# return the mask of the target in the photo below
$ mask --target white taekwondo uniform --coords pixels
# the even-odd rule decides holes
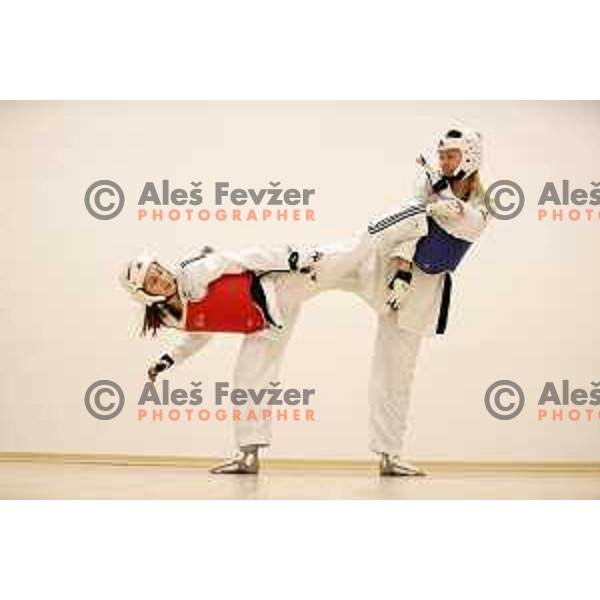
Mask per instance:
[[[354,292],[364,299],[379,315],[369,390],[370,414],[370,448],[373,452],[402,454],[412,383],[422,337],[435,334],[441,302],[444,274],[429,275],[413,265],[412,290],[397,312],[386,306],[387,285],[395,273],[393,257],[412,261],[418,240],[427,233],[425,203],[457,200],[450,190],[433,195],[424,176],[418,179],[415,197],[394,210],[371,221],[370,226],[343,243],[298,248],[302,264],[312,265],[314,277],[305,274],[273,271],[288,269],[289,248],[255,248],[237,253],[214,253],[198,260],[191,259],[183,262],[178,274],[180,292],[187,299],[201,299],[209,283],[224,274],[251,270],[266,274],[261,277],[271,313],[279,327],[245,335],[234,371],[234,387],[259,389],[268,387],[269,382],[277,381],[286,346],[303,302],[321,292],[334,289]],[[453,236],[475,242],[486,225],[486,214],[470,201],[464,204],[464,213],[451,219],[436,218],[436,222]],[[242,420],[234,422],[238,446],[254,444],[269,445],[271,440],[271,420],[246,421],[244,413],[254,406],[247,405],[242,408]],[[213,333],[180,333],[181,337],[169,353],[177,365],[200,349]],[[312,263],[311,255],[319,258]]]

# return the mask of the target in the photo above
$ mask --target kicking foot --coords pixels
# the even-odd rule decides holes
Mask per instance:
[[[401,477],[422,476],[426,476],[426,473],[415,466],[401,460],[398,456],[382,453],[380,465],[380,475],[383,476]]]
[[[249,448],[243,448],[233,457],[227,460],[222,464],[210,469],[210,473],[215,474],[257,474],[259,470],[258,451],[258,447],[253,447]]]

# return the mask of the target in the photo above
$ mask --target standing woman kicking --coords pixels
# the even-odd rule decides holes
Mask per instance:
[[[418,159],[420,169],[414,193],[424,204],[428,232],[424,237],[401,244],[388,260],[379,263],[380,274],[375,278],[379,283],[391,281],[390,287],[397,292],[391,303],[392,311],[380,311],[369,390],[370,410],[370,449],[381,457],[380,473],[385,476],[423,475],[421,471],[403,460],[405,433],[416,364],[423,337],[445,333],[448,318],[452,285],[451,272],[455,270],[472,243],[478,239],[490,219],[484,200],[485,194],[479,175],[482,154],[481,135],[475,131],[451,129],[437,143],[438,167],[434,170],[429,167],[421,155]],[[411,212],[398,210],[396,218],[405,218]],[[390,222],[384,222],[374,227],[388,227]]]

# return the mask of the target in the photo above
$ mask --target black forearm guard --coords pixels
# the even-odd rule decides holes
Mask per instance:
[[[173,358],[169,354],[164,354],[160,359],[155,368],[158,374],[173,366],[174,362]]]

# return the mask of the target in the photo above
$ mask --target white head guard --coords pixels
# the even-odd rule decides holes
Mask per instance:
[[[163,302],[166,300],[165,296],[151,295],[146,292],[143,287],[145,278],[149,268],[153,262],[157,262],[155,258],[149,255],[143,255],[126,264],[120,276],[120,280],[124,287],[136,300],[145,305],[151,305],[159,302]]]
[[[438,150],[457,149],[461,151],[462,155],[461,163],[451,176],[455,178],[463,179],[475,173],[480,169],[482,160],[482,137],[480,133],[472,130],[464,129],[449,129],[440,140],[438,146]]]

